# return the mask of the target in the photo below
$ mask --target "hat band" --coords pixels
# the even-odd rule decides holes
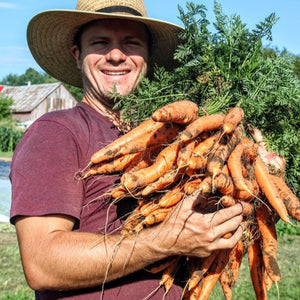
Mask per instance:
[[[109,6],[111,7],[106,7],[99,10],[97,10],[97,12],[110,13],[118,13],[122,12],[123,13],[128,13],[137,16],[141,16],[143,15],[134,9],[126,6]]]

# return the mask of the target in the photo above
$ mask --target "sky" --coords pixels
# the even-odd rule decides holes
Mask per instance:
[[[0,81],[9,74],[18,75],[23,75],[28,68],[33,68],[39,72],[44,72],[36,63],[31,55],[27,45],[26,36],[26,32],[27,24],[33,16],[42,11],[52,9],[74,9],[76,5],[77,0],[0,0]],[[222,6],[223,13],[229,16],[234,14],[239,15],[249,30],[255,29],[255,25],[259,23],[272,13],[275,13],[279,20],[272,28],[273,42],[264,45],[277,49],[281,51],[285,49],[290,52],[296,55],[300,55],[300,0],[225,0],[216,1]],[[145,0],[145,3],[149,17],[159,19],[177,24],[182,25],[179,19],[178,5],[185,9],[187,0]],[[214,21],[214,14],[213,12],[214,0],[195,0],[190,2],[198,4],[203,4],[207,9],[207,18],[212,24]]]

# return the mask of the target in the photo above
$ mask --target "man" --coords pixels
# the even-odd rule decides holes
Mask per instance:
[[[115,1],[95,1],[79,0],[75,11],[50,11],[39,14],[30,23],[28,29],[28,43],[35,58],[48,73],[60,80],[84,88],[83,100],[74,109],[50,113],[43,116],[28,129],[17,148],[11,165],[12,197],[11,221],[16,227],[24,270],[29,286],[36,291],[36,299],[142,299],[152,294],[149,299],[162,299],[164,292],[163,287],[155,293],[161,275],[146,272],[146,266],[170,256],[179,255],[206,257],[215,249],[232,248],[241,237],[242,206],[238,205],[212,214],[203,215],[193,209],[197,196],[188,197],[178,208],[178,212],[159,225],[144,230],[137,236],[128,237],[120,242],[119,230],[124,216],[133,209],[135,201],[121,201],[114,205],[110,204],[109,191],[118,179],[117,177],[90,177],[83,181],[77,181],[74,176],[76,172],[86,166],[92,154],[118,137],[126,124],[122,119],[119,112],[114,110],[110,94],[115,90],[122,95],[130,94],[138,84],[140,77],[146,75],[154,61],[166,66],[172,62],[172,53],[176,45],[176,32],[182,28],[175,25],[147,18],[143,1]],[[180,285],[175,284],[165,299],[181,299]],[[228,232],[234,233],[230,239],[221,238]]]

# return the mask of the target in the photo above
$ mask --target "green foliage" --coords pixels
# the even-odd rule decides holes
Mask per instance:
[[[14,151],[21,138],[23,134],[23,131],[21,130],[16,129],[12,127],[4,126],[0,126],[0,151],[5,152],[10,152]]]
[[[4,95],[0,93],[0,120],[6,120],[11,119],[12,112],[11,111],[10,107],[13,103],[13,100]]]
[[[259,128],[263,133],[271,150],[276,151],[287,159],[287,181],[299,196],[300,190],[300,143],[299,135],[300,121],[300,83],[294,71],[295,58],[286,52],[280,53],[276,50],[266,49],[262,46],[262,39],[272,40],[272,28],[278,19],[273,13],[268,16],[252,30],[248,29],[239,16],[235,15],[229,17],[222,12],[222,7],[216,1],[214,7],[215,19],[213,23],[215,32],[210,32],[208,28],[210,23],[206,17],[206,7],[187,1],[186,10],[178,6],[180,18],[186,29],[178,35],[181,41],[174,55],[178,65],[172,72],[168,72],[162,68],[156,68],[153,80],[143,78],[140,86],[134,94],[121,98],[116,98],[116,107],[121,108],[126,119],[134,124],[150,116],[152,112],[163,105],[183,98],[192,100],[210,114],[225,111],[230,107],[239,106],[245,110],[246,121]]]
[[[76,99],[77,101],[81,101],[83,96],[83,89],[81,88],[75,87],[68,84],[64,84],[64,85],[71,93]]]
[[[298,235],[296,236],[300,236],[300,227],[298,226],[296,221],[291,219],[291,222],[296,226],[292,226],[289,224],[284,223],[282,220],[279,220],[276,224],[276,232],[278,237],[282,237],[286,235],[293,236]]]
[[[298,78],[300,81],[300,55],[296,56],[295,55],[294,62],[294,66],[293,70],[295,74]]]
[[[1,82],[1,84],[5,85],[16,86],[25,85],[29,82],[32,84],[34,84],[54,82],[49,75],[45,73],[43,75],[32,68],[28,68],[25,73],[19,76],[11,74],[10,74],[4,78]]]

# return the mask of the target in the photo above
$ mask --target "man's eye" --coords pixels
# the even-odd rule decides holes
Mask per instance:
[[[128,41],[127,44],[129,45],[138,46],[142,46],[142,43],[140,41],[136,40],[130,40],[132,41]]]
[[[107,43],[106,41],[102,40],[97,40],[99,41],[95,41],[91,44],[97,45],[98,44],[103,45]]]

